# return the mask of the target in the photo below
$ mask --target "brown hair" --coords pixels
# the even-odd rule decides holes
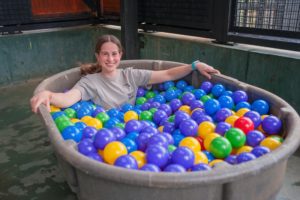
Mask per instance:
[[[100,53],[102,45],[107,42],[111,42],[117,45],[119,49],[120,54],[123,50],[122,46],[118,38],[112,35],[104,35],[100,37],[99,37],[96,44],[95,49],[95,53],[98,54]],[[98,64],[100,63],[90,63],[86,64],[81,64],[80,67],[81,74],[84,75],[96,73],[101,72],[101,66]]]

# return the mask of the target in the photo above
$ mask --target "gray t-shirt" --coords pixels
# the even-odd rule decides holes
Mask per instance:
[[[118,107],[125,103],[129,103],[134,104],[138,87],[141,86],[145,86],[149,83],[151,76],[152,70],[147,70],[128,68],[123,69],[118,69],[118,75],[114,79],[110,79],[104,76],[100,73],[92,74],[87,75],[83,77],[77,82],[73,88],[78,89],[81,93],[82,100],[91,100],[96,104],[100,105],[106,109],[109,109],[114,107]]]

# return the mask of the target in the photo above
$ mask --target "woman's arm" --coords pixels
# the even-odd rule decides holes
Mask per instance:
[[[30,101],[32,110],[35,113],[37,113],[38,108],[40,105],[41,104],[45,104],[48,110],[50,111],[50,104],[52,104],[61,108],[68,107],[81,100],[81,92],[77,89],[72,89],[65,93],[56,93],[46,90],[39,93],[32,97]]]
[[[182,78],[190,73],[193,69],[191,65],[183,65],[181,66],[180,66],[172,68],[165,70],[153,71],[150,79],[149,84],[153,84],[160,83],[167,81],[176,80]],[[215,73],[220,74],[220,72],[212,67],[202,62],[195,62],[195,66],[198,71],[203,75],[209,79],[211,78],[210,72],[211,73]]]

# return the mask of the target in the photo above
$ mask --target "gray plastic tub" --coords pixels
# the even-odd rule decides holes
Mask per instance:
[[[216,166],[213,170],[205,172],[173,173],[156,173],[124,169],[97,162],[84,156],[77,152],[75,142],[71,141],[64,141],[53,120],[50,114],[43,105],[39,107],[40,115],[48,131],[50,140],[55,152],[59,164],[71,189],[76,193],[79,199],[88,200],[110,200],[114,199],[131,200],[188,200],[193,199],[216,200],[260,200],[274,199],[281,188],[285,174],[288,157],[295,152],[300,142],[300,120],[298,114],[287,102],[271,93],[264,90],[247,84],[223,75],[214,75],[211,81],[222,83],[231,90],[242,89],[248,93],[250,100],[262,98],[268,101],[271,106],[271,113],[280,117],[284,125],[284,135],[285,139],[283,143],[280,147],[268,154],[252,161],[232,166],[223,162]],[[79,68],[74,68],[55,75],[45,80],[36,88],[35,93],[47,89],[53,91],[63,91],[71,87],[79,80],[80,76]],[[175,62],[152,60],[128,60],[121,63],[121,67],[131,67],[151,69],[155,70],[171,68],[180,64]],[[197,87],[205,79],[196,71],[184,78],[190,83]]]

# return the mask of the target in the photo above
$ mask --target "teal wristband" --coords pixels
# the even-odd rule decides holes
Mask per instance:
[[[197,69],[196,65],[199,61],[198,60],[193,62],[192,62],[191,66],[193,71]]]

